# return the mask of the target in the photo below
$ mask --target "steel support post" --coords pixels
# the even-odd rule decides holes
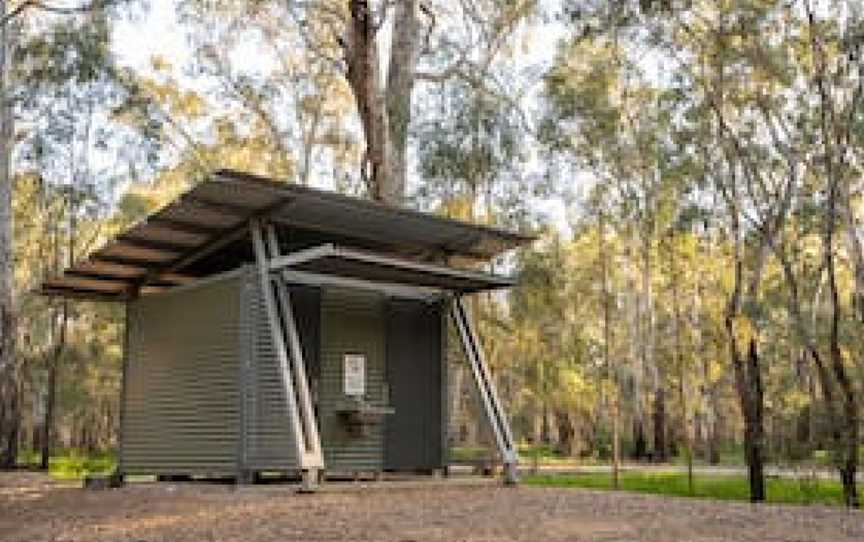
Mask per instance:
[[[277,297],[281,311],[285,334],[288,342],[292,373],[297,387],[299,414],[303,428],[306,463],[300,466],[304,490],[312,490],[318,481],[318,471],[324,467],[323,456],[319,430],[314,410],[302,347],[291,300],[290,292],[287,286],[287,270],[283,270],[275,281]],[[276,229],[271,223],[266,226],[267,243],[271,258],[280,258],[280,249]]]
[[[453,299],[452,316],[459,332],[463,348],[474,378],[484,411],[492,429],[500,455],[504,464],[504,482],[509,485],[517,483],[518,479],[517,466],[517,455],[508,418],[499,401],[495,385],[487,365],[481,344],[475,331],[473,323],[464,305],[462,298],[458,296]]]
[[[277,356],[290,424],[294,437],[295,451],[303,482],[302,491],[314,491],[317,480],[317,470],[323,468],[323,455],[321,451],[320,439],[312,407],[311,399],[293,314],[290,309],[290,299],[279,292],[284,286],[281,280],[273,281],[270,272],[270,258],[267,253],[269,244],[272,252],[274,244],[265,242],[265,230],[261,222],[256,220],[251,222],[251,231],[260,283],[272,339]],[[282,309],[282,316],[280,319],[280,304]]]

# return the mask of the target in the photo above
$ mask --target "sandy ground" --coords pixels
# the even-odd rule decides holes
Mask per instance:
[[[206,484],[132,484],[120,490],[90,491],[48,481],[44,476],[30,473],[0,473],[0,542],[72,541],[203,541],[374,540],[402,542],[437,541],[712,541],[826,541],[864,541],[864,512],[850,512],[835,508],[786,506],[764,506],[572,489],[506,488],[496,484],[459,481],[430,482],[331,483],[316,495],[297,495],[290,486],[271,485],[240,488]]]

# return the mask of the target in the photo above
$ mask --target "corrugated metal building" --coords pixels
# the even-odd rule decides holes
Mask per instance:
[[[42,286],[44,294],[125,302],[127,319],[120,440],[120,474],[231,475],[246,480],[263,471],[297,471],[311,488],[321,471],[435,470],[446,462],[446,332],[448,316],[455,325],[510,481],[515,480],[516,449],[463,298],[470,293],[511,286],[513,279],[472,270],[472,265],[531,241],[528,236],[442,218],[230,171],[221,171]]]

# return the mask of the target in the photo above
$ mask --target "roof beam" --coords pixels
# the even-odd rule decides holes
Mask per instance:
[[[248,235],[248,224],[250,220],[257,218],[264,218],[290,201],[290,198],[283,198],[262,210],[256,210],[245,207],[208,201],[201,198],[187,197],[187,200],[197,204],[228,209],[236,216],[243,216],[243,221],[240,225],[229,228],[214,229],[215,231],[210,232],[211,240],[201,245],[194,251],[182,258],[165,266],[161,266],[157,272],[154,267],[139,281],[141,285],[158,281],[167,274],[172,274],[203,258]],[[166,222],[176,226],[176,221],[167,220]],[[160,219],[163,224],[167,219]]]
[[[198,249],[184,257],[166,266],[153,267],[141,280],[141,285],[158,280],[162,275],[174,273],[196,261],[201,259],[242,238],[249,232],[245,222],[243,225],[227,232],[225,232],[216,240],[205,244]]]
[[[105,280],[109,281],[122,280],[134,280],[134,277],[113,274],[102,272],[75,270],[74,268],[66,270],[63,274],[63,276],[96,280]]]
[[[44,287],[38,291],[40,295],[52,297],[60,297],[73,299],[94,300],[117,302],[128,300],[128,296],[125,292],[114,294],[108,293],[96,290],[91,290],[76,288],[56,288]]]
[[[114,281],[120,280],[127,281],[136,281],[142,278],[146,273],[136,276],[113,274],[109,271],[100,272],[96,271],[79,270],[72,268],[64,272],[64,276],[77,277],[88,279]],[[151,282],[163,283],[174,285],[186,284],[195,281],[199,277],[177,273],[166,272],[157,274]]]
[[[124,292],[129,288],[129,283],[125,281],[115,280],[104,280],[83,278],[65,277],[47,280],[43,282],[43,288],[50,289],[63,289],[87,291],[99,292],[107,294],[119,294]]]
[[[138,238],[125,235],[121,235],[115,239],[120,242],[138,247],[147,249],[171,252],[179,252],[190,248],[189,245],[166,241],[157,241]]]
[[[156,222],[162,227],[180,232],[196,235],[215,236],[223,232],[224,228],[213,227],[166,218],[156,215],[149,218],[147,222],[151,223]]]
[[[149,260],[132,257],[124,256],[100,255],[102,254],[95,253],[88,258],[91,260],[97,260],[103,262],[123,265],[140,267],[149,270],[156,269],[162,263],[154,262]]]
[[[103,261],[87,259],[76,263],[70,268],[65,271],[65,274],[75,273],[83,276],[88,274],[109,276],[124,279],[134,279],[144,275],[147,269],[139,265],[129,265],[114,263],[110,263]]]

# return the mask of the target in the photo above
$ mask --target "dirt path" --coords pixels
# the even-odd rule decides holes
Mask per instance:
[[[785,541],[864,541],[864,513],[819,507],[765,506],[755,508],[751,505],[572,489],[508,488],[487,484],[415,484],[329,485],[327,490],[315,495],[297,495],[287,486],[258,486],[236,490],[230,487],[201,484],[134,484],[121,490],[89,491],[50,484],[36,475],[0,474],[0,540],[5,542],[72,541],[202,541],[377,540],[398,542],[421,541],[639,541],[654,542]]]

